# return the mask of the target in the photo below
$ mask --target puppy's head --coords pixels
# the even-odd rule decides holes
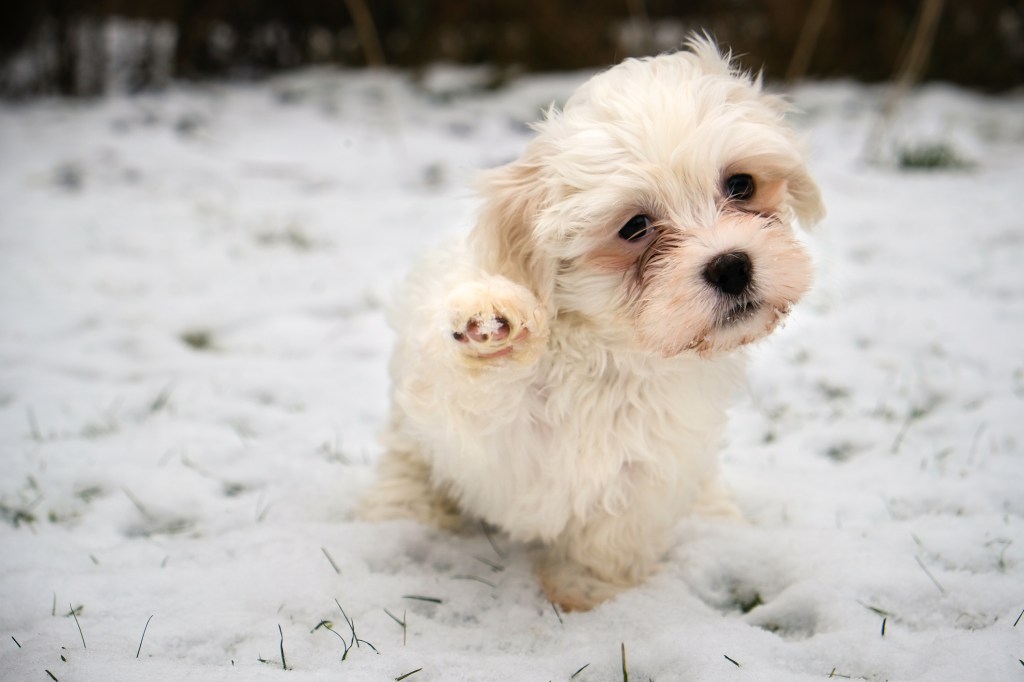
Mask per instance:
[[[553,314],[580,321],[609,342],[667,356],[693,351],[706,356],[736,348],[768,334],[808,289],[812,275],[810,259],[793,235],[794,220],[810,227],[825,214],[816,185],[808,175],[798,142],[784,123],[785,103],[761,91],[759,80],[737,70],[708,39],[693,39],[687,51],[640,60],[629,60],[591,79],[574,93],[561,112],[552,111],[536,128],[538,134],[518,161],[489,173],[482,184],[486,202],[471,239],[485,267],[532,288]]]

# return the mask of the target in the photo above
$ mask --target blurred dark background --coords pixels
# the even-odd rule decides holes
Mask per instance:
[[[655,0],[591,0],[586,3],[546,0],[40,0],[36,2],[6,2],[0,10],[0,94],[11,96],[57,93],[91,97],[111,90],[136,91],[161,87],[173,79],[258,77],[278,70],[320,63],[418,68],[438,61],[496,65],[501,70],[569,70],[607,65],[625,57],[675,48],[690,29],[707,30],[740,55],[747,67],[763,68],[768,79],[849,78],[870,82],[892,78],[911,48],[923,15],[933,14],[933,28],[926,37],[927,57],[917,79],[943,80],[987,91],[1007,90],[1024,83],[1024,0]]]

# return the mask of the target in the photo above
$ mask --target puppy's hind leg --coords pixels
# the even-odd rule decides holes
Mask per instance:
[[[411,448],[392,448],[380,459],[376,480],[361,500],[356,514],[360,519],[373,522],[404,519],[415,520],[447,530],[454,531],[463,530],[467,524],[456,503],[432,482],[429,464]]]
[[[732,494],[722,481],[720,475],[716,476],[704,483],[694,506],[693,513],[700,516],[711,518],[741,522],[744,520],[743,514],[735,503]]]

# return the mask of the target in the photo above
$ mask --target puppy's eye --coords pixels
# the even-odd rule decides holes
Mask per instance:
[[[644,238],[649,234],[651,229],[650,224],[651,222],[648,216],[642,214],[632,217],[618,232],[618,237],[626,241],[632,242],[636,242]]]
[[[737,174],[729,177],[725,183],[725,192],[728,199],[739,201],[745,201],[750,199],[755,193],[755,183],[753,177],[748,174]]]

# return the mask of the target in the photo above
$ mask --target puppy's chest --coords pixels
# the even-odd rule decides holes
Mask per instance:
[[[534,399],[528,418],[540,428],[552,447],[564,456],[592,465],[604,464],[613,470],[625,464],[659,460],[683,454],[691,455],[707,446],[722,426],[726,399],[714,384],[709,391],[703,369],[676,362],[666,362],[641,355],[618,355],[602,351],[581,352],[575,347],[565,350],[555,346],[545,361],[533,387]]]
[[[713,470],[718,436],[725,420],[721,390],[706,390],[706,370],[680,362],[652,363],[644,357],[617,357],[611,354],[563,352],[556,345],[546,354],[521,399],[507,403],[506,419],[479,424],[479,429],[459,430],[460,446],[436,451],[436,473],[454,485],[465,508],[505,528],[518,528],[524,536],[552,538],[572,515],[583,515],[614,500],[628,505],[636,475],[674,490],[696,485]]]

